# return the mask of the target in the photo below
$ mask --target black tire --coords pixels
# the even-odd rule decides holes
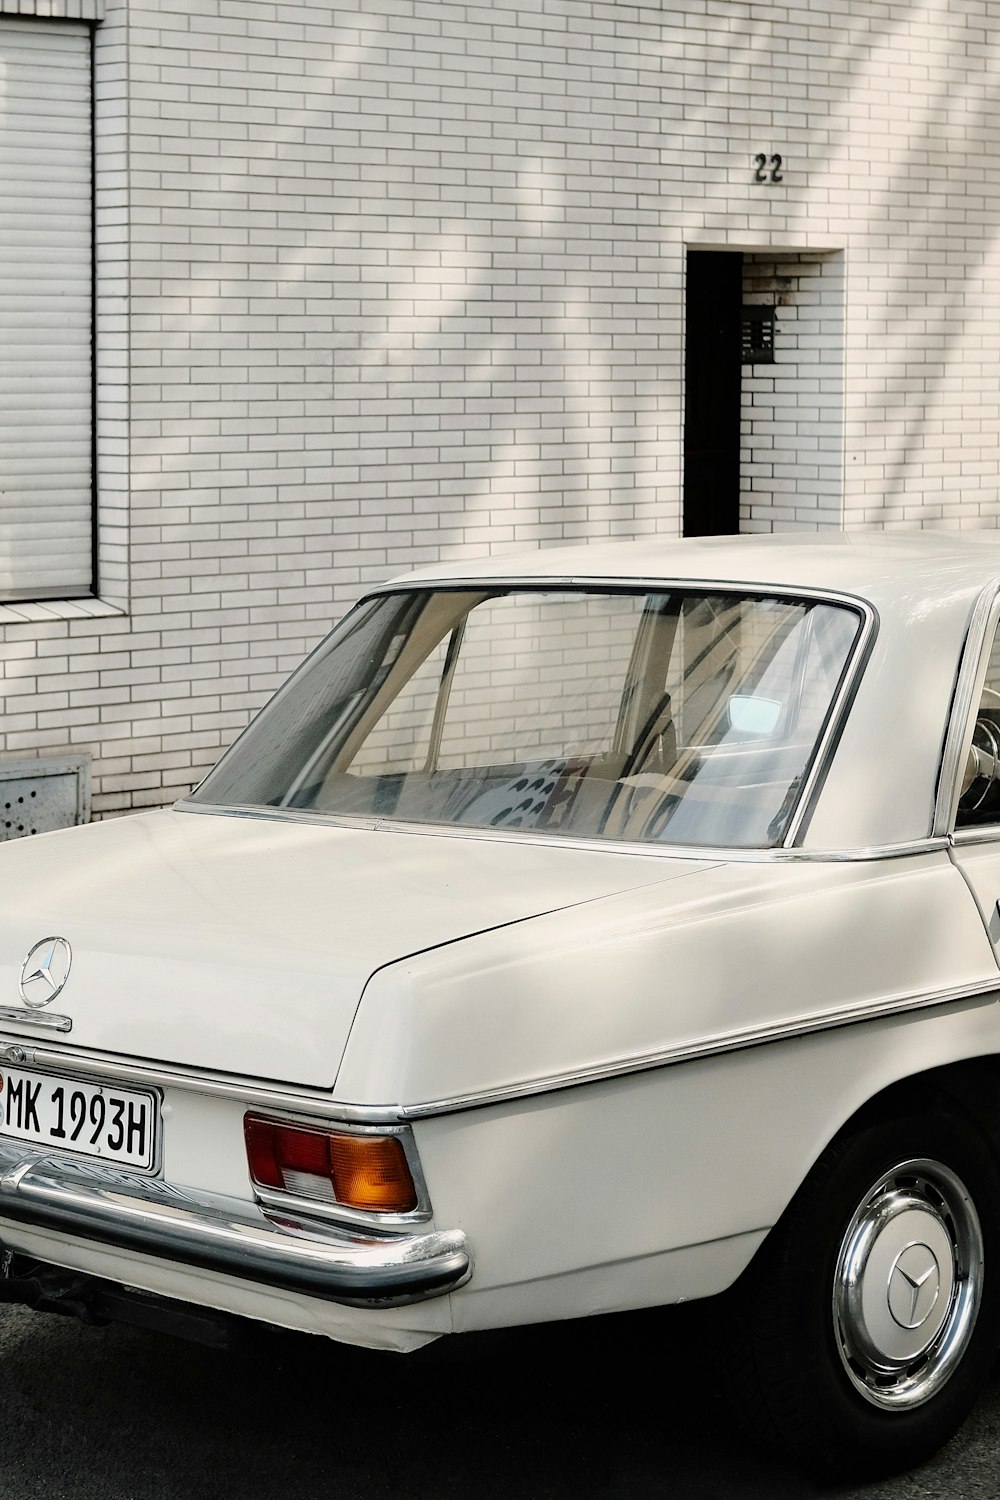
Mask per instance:
[[[1000,1176],[991,1150],[972,1122],[944,1113],[930,1100],[926,1113],[868,1125],[841,1137],[827,1149],[729,1299],[733,1388],[752,1429],[823,1475],[877,1476],[910,1467],[926,1459],[958,1430],[989,1375],[1000,1338]]]

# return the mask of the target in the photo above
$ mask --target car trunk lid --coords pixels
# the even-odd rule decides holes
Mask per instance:
[[[702,862],[525,840],[300,823],[280,818],[195,814],[172,810],[121,819],[9,845],[4,850],[5,897],[0,918],[0,1006],[18,1013],[0,1024],[6,1034],[43,1039],[30,1017],[60,1013],[73,1023],[66,1045],[148,1061],[323,1088],[332,1086],[365,983],[384,965],[480,932],[696,870]],[[18,984],[25,956],[41,939],[58,934],[73,946],[72,972],[65,988],[43,1012],[21,1011]]]

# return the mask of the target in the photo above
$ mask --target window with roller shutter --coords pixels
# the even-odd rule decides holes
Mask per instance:
[[[89,595],[93,586],[93,300],[91,34],[86,24],[0,17],[0,601]]]

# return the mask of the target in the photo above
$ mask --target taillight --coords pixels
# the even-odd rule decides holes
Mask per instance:
[[[397,1136],[329,1131],[285,1123],[249,1114],[245,1118],[245,1139],[251,1178],[256,1185],[365,1211],[405,1213],[417,1208],[417,1194],[402,1143]]]

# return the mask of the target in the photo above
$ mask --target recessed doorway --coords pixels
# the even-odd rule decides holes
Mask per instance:
[[[683,535],[691,537],[732,534],[740,530],[741,330],[743,256],[739,252],[687,251],[683,519]]]

